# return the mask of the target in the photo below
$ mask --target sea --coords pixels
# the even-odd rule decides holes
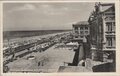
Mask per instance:
[[[3,31],[3,40],[9,39],[20,38],[27,37],[38,36],[50,34],[56,33],[65,32],[72,31],[70,30],[29,30],[25,31]]]

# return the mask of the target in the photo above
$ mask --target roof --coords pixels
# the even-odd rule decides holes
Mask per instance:
[[[75,24],[73,25],[88,25],[89,24],[88,21],[81,21],[79,22],[78,22]]]
[[[100,8],[101,12],[103,12],[110,8],[115,4],[111,3],[102,3],[100,5],[102,6]]]
[[[100,5],[105,6],[110,6],[115,4],[113,3],[100,3]]]

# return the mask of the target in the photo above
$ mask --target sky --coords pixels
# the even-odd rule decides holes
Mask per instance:
[[[72,29],[72,24],[76,23],[80,21],[87,21],[89,17],[91,12],[93,11],[95,3],[83,3],[85,2],[79,3],[81,2],[73,3],[61,3],[55,2],[57,3],[4,3],[3,6],[3,30],[6,31],[24,30],[59,30]]]

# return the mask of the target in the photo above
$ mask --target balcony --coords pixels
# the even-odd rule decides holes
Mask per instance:
[[[109,49],[111,48],[104,48],[103,51],[110,52],[117,50],[115,48]]]
[[[115,31],[106,31],[106,33],[105,31],[106,35],[115,35]]]
[[[115,46],[106,46],[106,48],[115,48]]]
[[[114,16],[112,17],[107,17],[106,16],[105,21],[115,21],[115,17]]]

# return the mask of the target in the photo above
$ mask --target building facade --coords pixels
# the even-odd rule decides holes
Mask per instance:
[[[96,3],[95,5],[95,9],[91,14],[88,21],[90,25],[90,37],[91,49],[93,53],[92,55],[96,57],[92,57],[97,59],[95,60],[100,60],[105,61],[113,59],[114,61],[115,53],[115,45],[116,47],[115,43],[116,45],[115,41],[116,43],[115,34],[115,25],[116,27],[115,22],[115,7],[113,3]]]
[[[89,23],[86,21],[83,21],[79,22],[75,24],[71,25],[73,26],[73,36],[74,34],[73,39],[83,40],[82,41],[86,42],[86,36],[88,36],[90,32],[89,31]]]

